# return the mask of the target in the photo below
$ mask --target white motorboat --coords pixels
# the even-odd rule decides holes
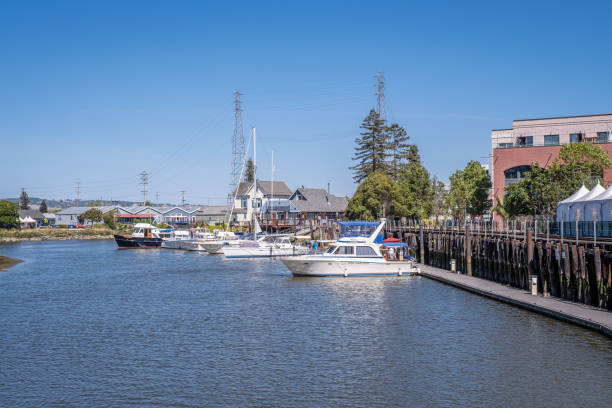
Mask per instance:
[[[201,244],[204,250],[210,254],[222,254],[222,248],[226,246],[239,245],[239,236],[234,233],[230,231],[217,230],[213,239],[205,242]]]
[[[182,249],[193,251],[205,251],[204,244],[214,239],[214,234],[207,231],[198,230],[200,231],[195,231],[193,239],[190,239],[182,243],[181,244]]]
[[[382,219],[380,223],[364,222],[346,222],[340,223],[343,232],[340,239],[331,245],[325,253],[313,254],[283,258],[282,261],[294,276],[367,276],[390,275],[408,275],[419,271],[413,260],[403,260],[387,259],[384,252],[382,240],[379,236],[386,220]],[[406,244],[391,244],[399,249]]]
[[[255,241],[245,240],[240,240],[237,245],[232,245],[226,246],[221,249],[226,258],[273,258],[278,257],[293,256],[307,253],[308,249],[304,247],[293,245],[288,236],[264,236]]]
[[[161,244],[162,248],[173,249],[186,249],[186,245],[192,238],[191,231],[187,230],[177,230],[172,233],[170,237],[164,238]]]

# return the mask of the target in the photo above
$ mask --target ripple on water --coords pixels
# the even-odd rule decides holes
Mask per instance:
[[[2,254],[26,260],[0,276],[0,406],[74,405],[85,406],[352,406],[604,406],[612,397],[611,387],[603,386],[612,366],[612,343],[601,335],[421,278],[292,278],[280,262],[268,260],[231,260],[197,253],[166,250],[116,250],[113,241],[70,241],[4,245]]]

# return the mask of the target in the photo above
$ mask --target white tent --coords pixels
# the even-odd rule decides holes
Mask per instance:
[[[612,220],[612,184],[605,191],[588,202],[584,206],[584,215],[580,220],[589,221],[593,221],[593,214],[597,214],[597,221],[608,221]]]
[[[20,223],[22,228],[35,228],[36,226],[36,220],[29,216],[24,217],[26,218],[19,218]]]
[[[567,217],[566,221],[576,221],[577,217],[581,221],[589,220],[592,216],[588,213],[588,218],[586,218],[587,214],[585,214],[585,207],[588,203],[592,201],[598,196],[606,191],[599,183],[589,191],[589,193],[576,200],[569,204],[568,219]]]
[[[557,208],[557,221],[561,222],[563,214],[565,216],[565,220],[568,220],[569,211],[571,203],[572,203],[578,200],[589,193],[589,191],[583,184],[580,189],[573,194],[567,198],[559,202]]]

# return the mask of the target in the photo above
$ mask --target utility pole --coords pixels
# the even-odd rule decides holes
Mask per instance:
[[[77,182],[75,183],[76,197],[76,207],[79,207],[80,203],[80,186],[81,182]]]
[[[142,184],[143,188],[144,189],[140,191],[143,193],[143,206],[144,206],[147,200],[146,199],[147,190],[148,178],[149,174],[145,171],[143,171],[139,174],[140,180],[139,184]]]
[[[384,122],[386,121],[385,94],[384,96],[385,89],[384,78],[384,72],[377,72],[375,77],[377,78],[377,113],[379,114],[379,118]]]
[[[182,190],[181,193],[181,206],[184,207],[185,203],[185,199],[184,194],[185,196],[185,190]]]
[[[242,162],[244,158],[245,143],[243,131],[242,114],[242,104],[240,91],[236,90],[234,93],[234,112],[235,116],[234,121],[234,128],[232,142],[232,157],[231,170],[230,193],[228,196],[228,205],[231,205],[232,195],[240,183],[241,169]]]

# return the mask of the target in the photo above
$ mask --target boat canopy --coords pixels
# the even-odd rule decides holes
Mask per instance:
[[[397,243],[401,242],[401,240],[397,238],[393,237],[389,237],[389,238],[384,239],[384,241],[382,241],[386,244],[387,243]]]
[[[385,247],[407,247],[409,246],[405,243],[401,242],[383,242],[382,246]]]
[[[349,237],[370,237],[374,232],[380,223],[377,222],[353,221],[343,222],[339,222],[340,228],[340,235],[342,238]]]

